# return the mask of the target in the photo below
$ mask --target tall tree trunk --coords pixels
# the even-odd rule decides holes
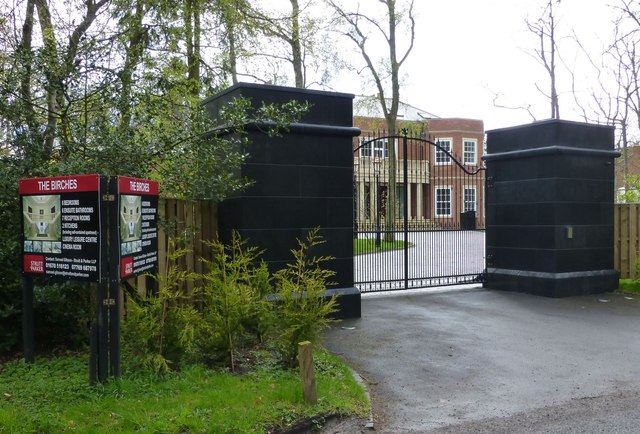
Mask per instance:
[[[72,139],[66,111],[61,108],[66,105],[64,91],[64,82],[70,75],[76,67],[76,60],[81,40],[95,19],[98,13],[108,0],[101,0],[97,2],[90,0],[85,2],[87,8],[86,13],[70,35],[66,52],[62,56],[58,50],[54,27],[52,23],[50,10],[46,0],[34,0],[38,13],[42,33],[46,66],[45,75],[47,82],[45,87],[47,94],[47,124],[44,135],[44,158],[50,158],[53,154],[54,145],[56,138],[60,139],[62,156],[70,151],[69,146]],[[58,123],[62,124],[62,134],[58,130]]]
[[[96,18],[99,11],[110,0],[87,0],[83,3],[86,5],[86,13],[69,37],[67,49],[62,60],[62,64],[57,77],[57,105],[60,111],[59,120],[60,126],[58,136],[60,140],[60,157],[64,158],[74,151],[72,145],[74,141],[68,113],[70,107],[66,100],[64,89],[65,81],[77,67],[76,63],[82,39]]]
[[[292,5],[291,24],[291,36],[290,43],[292,50],[292,59],[295,81],[295,88],[305,88],[305,81],[303,71],[302,51],[300,37],[300,10],[298,0],[290,0]]]
[[[553,8],[553,0],[549,0],[549,8],[550,52],[551,59],[550,60],[550,68],[549,72],[551,81],[551,118],[556,119],[560,119],[559,108],[559,103],[556,85],[556,66],[555,61],[556,53],[555,30],[555,20]]]
[[[34,112],[32,104],[31,83],[32,66],[31,68],[33,29],[33,22],[35,5],[34,0],[28,0],[26,8],[25,19],[22,29],[22,33],[20,43],[18,47],[18,56],[24,71],[21,77],[20,86],[20,94],[28,114],[29,121],[33,121]],[[34,126],[29,122],[30,127]]]
[[[25,119],[28,129],[28,135],[38,131],[35,111],[33,106],[31,85],[32,73],[32,62],[33,56],[32,47],[35,4],[34,0],[27,0],[25,19],[22,29],[21,39],[17,49],[17,56],[20,67],[23,71],[20,80],[20,92],[21,100],[20,104],[23,108],[25,113]],[[26,146],[21,150],[25,159],[28,161],[41,157],[39,147],[34,147],[31,139]]]
[[[200,16],[201,12],[200,7],[200,0],[186,0],[184,4],[184,16],[187,51],[187,62],[188,78],[190,82],[192,96],[199,96],[201,86],[200,75],[200,47],[201,29]]]
[[[391,79],[391,103],[385,115],[387,125],[388,135],[396,135],[396,123],[399,106],[399,65],[397,60],[396,37],[396,21],[395,0],[387,0],[389,33],[388,42]],[[389,174],[388,201],[391,206],[387,207],[385,219],[387,228],[391,228],[395,226],[395,220],[399,217],[398,212],[397,181],[398,161],[396,149],[396,141],[393,139],[389,141]],[[385,240],[391,242],[395,240],[395,233],[388,231],[385,235]]]
[[[236,41],[235,35],[234,33],[235,29],[233,25],[227,22],[227,31],[228,51],[228,55],[229,67],[232,79],[232,84],[238,84],[237,62]]]
[[[144,0],[137,0],[135,6],[135,10],[130,28],[126,30],[129,37],[125,51],[125,59],[122,71],[119,75],[122,87],[119,97],[118,106],[120,113],[120,118],[119,129],[124,136],[129,133],[132,119],[132,103],[131,99],[133,84],[133,77],[137,66],[141,59],[144,48],[144,44],[146,33],[142,23],[145,13],[144,4]]]
[[[59,109],[58,104],[59,78],[60,66],[57,59],[58,55],[56,38],[51,19],[50,11],[46,0],[35,0],[39,20],[43,38],[46,67],[45,74],[47,82],[45,87],[47,95],[47,119],[46,128],[44,134],[43,158],[50,158],[53,151],[54,142],[57,134],[58,113]]]
[[[222,1],[218,0],[218,4],[221,23],[224,28],[223,43],[226,44],[227,52],[226,66],[228,69],[224,72],[228,72],[231,76],[233,86],[238,83],[238,68],[237,64],[238,60],[238,42],[237,33],[239,28],[242,28],[242,24],[238,25],[240,15],[246,12],[247,5],[241,0]]]

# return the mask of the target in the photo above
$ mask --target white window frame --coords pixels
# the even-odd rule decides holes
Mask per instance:
[[[360,141],[359,153],[359,157],[372,158],[377,157],[383,159],[389,159],[388,140],[386,139],[382,139],[374,140],[363,146],[363,143],[373,139],[369,138],[361,138]]]
[[[473,185],[465,185],[463,188],[463,212],[471,211],[475,211],[477,212],[478,205],[477,186]],[[467,205],[469,202],[467,199],[467,192],[468,190],[473,191],[473,208],[471,209],[468,208]]]
[[[453,207],[453,190],[452,186],[447,186],[441,185],[443,186],[434,186],[434,213],[437,218],[451,218],[454,212]],[[443,214],[439,213],[438,205],[439,201],[439,190],[448,190],[449,194],[449,214]],[[442,203],[446,203],[443,200]]]
[[[477,143],[477,139],[473,138],[463,138],[462,142],[463,146],[463,161],[464,165],[477,165],[477,150],[478,148]],[[473,151],[467,151],[467,144],[473,144]],[[470,156],[473,158],[468,158]]]
[[[442,151],[438,147],[434,146],[434,159],[435,165],[452,165],[452,159],[449,155]],[[452,150],[453,146],[453,138],[436,138],[435,143],[446,149],[450,153],[448,154],[453,154]],[[449,146],[442,146],[446,143]],[[442,159],[444,161],[438,161]]]

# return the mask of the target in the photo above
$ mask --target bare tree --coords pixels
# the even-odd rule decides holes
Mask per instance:
[[[400,100],[400,70],[413,49],[415,37],[415,21],[413,9],[414,1],[410,0],[403,11],[398,9],[396,0],[378,0],[386,12],[384,21],[360,11],[350,11],[333,0],[328,0],[341,22],[346,25],[343,34],[354,44],[361,55],[377,89],[376,96],[385,119],[388,132],[391,136],[395,132]],[[389,174],[388,181],[387,200],[390,205],[386,207],[385,223],[389,228],[393,225],[395,218],[395,205],[397,201],[396,184],[396,159],[395,144],[393,140],[389,140],[388,147]],[[375,36],[382,37],[386,43],[388,51],[382,61],[373,57],[381,48],[375,44]],[[408,34],[408,43],[406,48],[399,50],[397,32],[405,30]],[[393,240],[393,232],[387,232],[385,236],[387,241]]]
[[[248,10],[250,7],[246,0],[217,0],[215,5],[219,21],[219,25],[223,30],[221,38],[223,42],[224,49],[224,56],[226,59],[223,63],[231,76],[232,84],[238,84],[238,62],[241,56],[242,50],[242,44],[250,30],[250,25],[243,19],[244,11]]]
[[[640,53],[640,12],[632,8],[632,2],[628,0],[623,0],[619,8],[620,16],[616,22],[614,40],[608,51],[609,56],[614,60],[615,69],[614,74],[617,86],[616,100],[618,109],[613,121],[619,125],[621,129],[620,139],[623,156],[623,175],[626,194],[630,189],[630,180],[628,162],[628,148],[630,140],[630,126],[634,126],[636,131],[640,130],[640,61],[638,57]]]
[[[268,36],[278,38],[285,42],[289,48],[289,53],[288,60],[293,68],[295,87],[300,88],[305,88],[305,76],[303,72],[303,52],[301,36],[301,15],[300,6],[298,0],[290,0],[291,8],[290,13],[282,17],[271,17],[261,11],[253,10],[250,15],[258,25],[261,31]]]
[[[261,36],[262,43],[255,43],[252,56],[277,68],[281,65],[287,65],[287,69],[293,72],[293,81],[296,88],[305,88],[314,83],[309,77],[309,69],[313,68],[316,73],[320,71],[322,75],[318,80],[319,84],[324,84],[328,70],[335,62],[330,59],[335,53],[335,48],[327,49],[330,44],[325,27],[325,14],[317,10],[318,0],[289,0],[290,7],[285,11],[271,10],[267,8],[260,8],[246,3],[246,7],[239,8],[238,12],[243,16],[244,25],[253,30],[257,36]]]
[[[583,45],[578,36],[574,34],[574,39],[596,73],[595,87],[591,91],[589,97],[586,101],[580,101],[574,89],[574,100],[582,112],[582,116],[585,121],[605,122],[609,125],[614,125],[618,128],[617,141],[617,147],[623,152],[623,158],[618,162],[623,166],[622,170],[625,186],[625,190],[629,190],[628,146],[638,142],[638,138],[633,136],[640,131],[640,61],[637,57],[640,53],[640,11],[634,11],[632,0],[622,0],[620,6],[616,7],[618,11],[618,17],[615,22],[613,40],[603,53],[593,56]],[[571,79],[575,83],[575,76]]]
[[[540,16],[535,20],[526,20],[527,28],[538,38],[538,47],[534,50],[536,59],[541,63],[549,75],[550,83],[549,93],[544,91],[536,84],[537,89],[550,100],[551,112],[551,118],[556,119],[560,118],[559,107],[559,102],[556,83],[556,62],[558,55],[558,49],[556,37],[556,31],[557,21],[555,8],[560,4],[560,0],[548,0]]]

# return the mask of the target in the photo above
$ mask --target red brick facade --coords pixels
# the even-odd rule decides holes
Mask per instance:
[[[408,209],[410,221],[418,225],[428,223],[440,227],[457,228],[460,224],[460,213],[471,210],[476,210],[476,225],[484,227],[484,179],[483,172],[477,176],[468,175],[464,171],[475,172],[482,166],[482,157],[484,153],[484,126],[481,120],[457,118],[435,118],[418,121],[399,120],[396,124],[398,130],[406,128],[409,136],[438,143],[449,151],[464,169],[460,167],[435,146],[419,141],[409,141],[408,148],[409,172]],[[372,148],[366,152],[361,149],[353,153],[358,183],[356,195],[360,194],[357,211],[358,219],[366,224],[374,213],[375,201],[369,192],[373,190],[366,176],[372,169],[372,162],[376,155],[382,159],[382,171],[378,182],[385,188],[389,175],[384,169],[388,166],[384,160],[390,156],[379,148]],[[354,141],[354,149],[360,146],[362,138],[372,138],[385,136],[386,122],[382,118],[354,117],[354,125],[362,130],[362,135]],[[401,174],[402,168],[398,168],[396,184],[400,189],[404,188]],[[398,162],[403,160],[402,145],[395,143]]]

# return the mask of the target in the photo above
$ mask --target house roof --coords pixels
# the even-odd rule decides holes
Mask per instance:
[[[363,117],[380,118],[384,117],[379,101],[375,97],[367,96],[356,96],[354,103],[354,115]],[[399,105],[398,116],[398,120],[417,121],[422,121],[428,119],[439,118],[439,116],[427,111],[400,101]],[[391,100],[387,98],[387,103],[390,104]]]

